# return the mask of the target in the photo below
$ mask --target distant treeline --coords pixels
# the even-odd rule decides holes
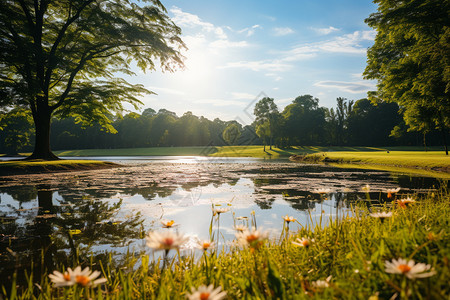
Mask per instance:
[[[318,105],[319,100],[309,95],[298,97],[281,112],[277,113],[273,130],[273,144],[283,148],[295,145],[358,146],[401,146],[440,145],[439,134],[433,131],[425,135],[415,132],[408,132],[396,103],[379,103],[375,105],[366,99],[355,101],[338,98],[336,107],[329,109]],[[141,114],[131,113],[124,115],[109,116],[116,133],[109,132],[97,124],[85,127],[72,118],[60,119],[52,119],[51,145],[53,150],[82,149],[96,148],[100,149],[171,146],[201,146],[210,145],[219,146],[232,144],[237,145],[256,145],[265,143],[256,132],[257,123],[245,126],[235,121],[223,121],[217,118],[213,120],[187,112],[180,116],[163,108],[157,112],[148,107]],[[0,134],[0,153],[11,153],[21,151],[31,151],[34,138],[33,124],[28,113],[11,111],[0,115],[2,124]],[[27,121],[21,120],[28,117]]]

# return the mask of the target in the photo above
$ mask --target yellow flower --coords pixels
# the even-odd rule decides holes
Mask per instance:
[[[289,216],[287,215],[282,217],[284,221],[288,223],[293,222],[294,222],[298,219],[296,219],[292,216]]]
[[[394,259],[390,262],[385,260],[385,272],[393,274],[401,274],[405,276],[410,279],[423,278],[432,276],[436,274],[436,271],[425,272],[431,269],[431,266],[423,263],[416,263],[412,260],[407,261],[407,260],[400,258],[398,260]]]
[[[153,232],[150,231],[146,237],[147,242],[147,246],[156,250],[162,250],[179,249],[180,246],[186,242],[188,238],[181,234],[170,231],[158,232],[153,231]]]
[[[193,286],[191,289],[191,294],[187,294],[186,297],[190,300],[220,300],[224,298],[225,298],[227,293],[224,291],[221,292],[221,288],[220,286],[214,290],[214,286],[212,284],[207,287],[206,285],[202,285],[197,288],[199,289],[195,289]]]
[[[173,220],[161,220],[161,224],[162,224],[164,228],[169,228],[174,226],[175,225],[175,221]]]

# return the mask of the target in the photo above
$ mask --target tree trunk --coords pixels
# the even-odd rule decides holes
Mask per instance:
[[[448,155],[448,149],[446,135],[446,131],[445,129],[441,129],[442,134],[443,138],[444,147],[445,149],[446,155]]]
[[[32,155],[27,158],[28,159],[58,160],[59,158],[51,151],[50,146],[50,132],[51,114],[51,109],[47,106],[45,107],[40,107],[33,115],[35,126],[36,134],[35,143],[35,147]]]

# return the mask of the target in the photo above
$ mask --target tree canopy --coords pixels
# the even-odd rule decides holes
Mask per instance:
[[[51,116],[74,117],[77,122],[89,123],[95,120],[113,132],[108,116],[110,112],[123,110],[122,102],[128,102],[135,106],[139,105],[138,95],[150,92],[141,85],[134,85],[114,75],[119,72],[125,75],[133,75],[132,69],[134,65],[143,70],[155,70],[158,63],[164,71],[170,71],[183,66],[183,58],[179,51],[185,46],[180,38],[181,30],[170,20],[164,7],[159,0],[141,1],[149,3],[144,5],[138,1],[116,0],[79,0],[63,1],[41,0],[13,0],[0,2],[0,107],[26,107],[31,110],[36,129],[36,143],[32,158],[55,158],[50,149],[49,141]]]
[[[428,131],[430,127],[441,130],[445,146],[446,133],[450,127],[450,23],[449,19],[450,11],[450,1],[434,0],[410,0],[406,1],[374,0],[378,5],[378,11],[366,19],[366,23],[377,31],[374,45],[368,50],[368,63],[364,74],[366,79],[377,79],[377,92],[369,94],[372,101],[396,101],[404,111],[405,121],[413,130]]]

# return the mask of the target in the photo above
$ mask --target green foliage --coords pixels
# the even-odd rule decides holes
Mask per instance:
[[[34,132],[32,127],[33,123],[33,119],[29,112],[21,108],[17,108],[12,110],[7,113],[0,114],[0,138],[3,142],[3,148],[5,152],[9,155],[17,155],[19,151],[25,147],[30,145],[31,139]]]
[[[405,112],[404,116],[406,124],[412,129],[426,133],[431,129],[439,129],[446,133],[450,127],[450,28],[448,24],[448,17],[450,9],[449,1],[428,0],[424,1],[412,0],[404,1],[374,0],[379,5],[378,12],[371,15],[365,22],[377,31],[375,43],[368,51],[368,64],[364,74],[366,79],[378,79],[377,92],[370,95],[371,101],[393,101],[398,103]]]
[[[231,124],[227,126],[224,130],[222,135],[224,140],[230,145],[235,145],[237,142],[242,133],[240,128],[239,127],[238,123],[231,123]]]
[[[273,138],[277,129],[277,120],[280,118],[277,105],[274,102],[274,98],[264,97],[256,103],[254,110],[255,119],[254,124],[255,124],[256,132],[260,138],[264,138],[264,144],[266,144],[266,139],[269,138],[269,144],[271,148],[273,139]]]

